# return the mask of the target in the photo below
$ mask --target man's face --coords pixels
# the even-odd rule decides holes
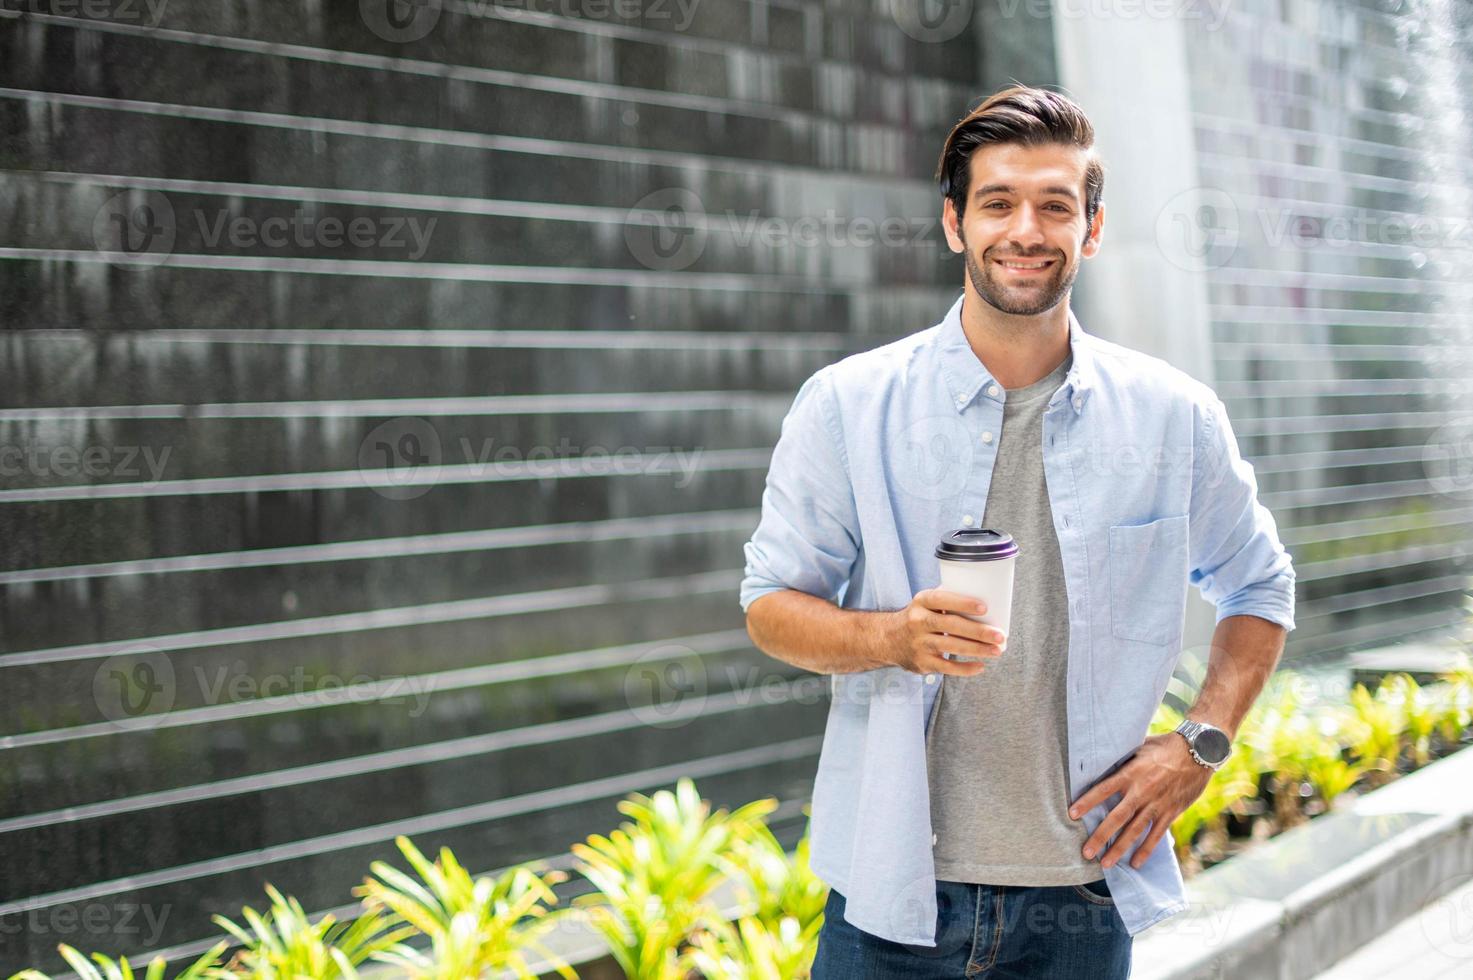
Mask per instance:
[[[944,205],[944,227],[952,250],[963,254],[972,288],[988,303],[1001,312],[1029,317],[1050,310],[1065,298],[1076,277],[1083,258],[1091,257],[1098,251],[1105,207],[1099,207],[1087,239],[1083,196],[1087,153],[1069,145],[1026,146],[1006,144],[979,148],[970,156],[970,184],[967,205],[959,225],[949,198]]]

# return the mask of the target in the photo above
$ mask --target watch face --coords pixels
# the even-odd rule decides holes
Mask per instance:
[[[1219,764],[1228,757],[1230,749],[1230,742],[1226,734],[1215,729],[1205,729],[1198,733],[1193,743],[1194,747],[1199,755],[1207,762],[1214,765]]]

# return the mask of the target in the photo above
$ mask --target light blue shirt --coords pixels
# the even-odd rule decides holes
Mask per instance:
[[[1162,360],[1084,333],[1071,310],[1068,323],[1073,365],[1044,413],[1042,458],[1068,592],[1067,743],[1071,801],[1143,741],[1181,652],[1188,581],[1216,606],[1216,619],[1249,613],[1293,630],[1295,573],[1271,515],[1259,501],[1253,467],[1241,457],[1222,402],[1209,387]],[[769,592],[796,589],[856,610],[895,610],[941,582],[933,549],[943,533],[982,519],[997,453],[1006,392],[972,350],[962,329],[960,297],[938,325],[821,368],[801,386],[786,416],[771,461],[758,527],[746,546],[740,607]],[[937,911],[925,744],[938,678],[889,667],[831,676],[833,690],[812,800],[811,867],[846,898],[845,919],[866,932],[900,943],[935,946]],[[1139,870],[1128,865],[1137,845],[1103,874],[1131,935],[1189,907],[1169,830]],[[1118,793],[1083,816],[1090,834],[1119,800]]]

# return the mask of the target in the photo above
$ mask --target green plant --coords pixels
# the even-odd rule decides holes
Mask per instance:
[[[709,804],[700,798],[691,779],[681,778],[674,794],[663,789],[650,798],[637,793],[617,804],[620,811],[632,818],[607,836],[593,835],[572,847],[576,869],[593,883],[599,894],[579,896],[574,902],[605,940],[613,956],[628,976],[647,980],[679,980],[683,975],[680,953],[685,939],[699,928],[719,929],[724,920],[709,898],[728,873],[741,871],[729,858],[735,838],[750,839],[755,826],[778,805],[770,798],[754,801],[729,814],[723,809],[711,814]]]
[[[223,969],[212,970],[206,975],[217,980],[286,980],[356,980],[356,967],[373,954],[389,948],[414,932],[413,927],[391,928],[395,923],[371,911],[350,922],[337,922],[331,913],[312,923],[296,898],[286,898],[269,883],[265,887],[273,905],[263,916],[247,905],[241,913],[252,931],[248,931],[224,916],[216,915],[212,919],[244,945]]]
[[[1442,682],[1429,687],[1434,691],[1433,700],[1435,719],[1435,730],[1448,746],[1456,745],[1473,719],[1473,666],[1466,655],[1462,655],[1458,666],[1442,675]]]
[[[1436,702],[1436,693],[1420,687],[1409,674],[1399,673],[1383,679],[1377,695],[1389,703],[1397,706],[1401,713],[1404,730],[1409,741],[1414,761],[1417,766],[1425,765],[1430,759],[1431,736],[1436,729],[1441,713]]]
[[[823,922],[822,916],[804,925],[794,916],[783,917],[773,928],[753,917],[741,917],[735,924],[725,922],[715,923],[695,936],[691,948],[681,956],[681,966],[695,970],[708,980],[792,980],[809,976]]]
[[[1335,743],[1321,742],[1308,760],[1305,769],[1305,776],[1327,806],[1331,808],[1338,797],[1353,787],[1365,771],[1362,764],[1344,759],[1340,747]]]
[[[1365,770],[1367,786],[1373,788],[1394,779],[1397,774],[1396,764],[1400,754],[1404,721],[1401,712],[1383,699],[1375,697],[1360,683],[1352,689],[1350,696],[1356,724],[1352,728],[1350,751]]]
[[[731,880],[743,905],[743,914],[753,916],[769,930],[778,929],[784,919],[795,918],[801,930],[822,917],[828,894],[828,886],[813,873],[809,864],[810,837],[806,830],[790,857],[765,823],[757,822],[750,825],[734,837],[731,852],[724,862],[734,871]]]
[[[135,974],[125,956],[116,961],[95,951],[91,956],[96,965],[90,962],[76,949],[66,944],[60,944],[57,949],[80,980],[134,980]],[[219,958],[229,944],[222,940],[177,976],[173,980],[199,980],[216,974],[209,972],[217,966]],[[167,962],[160,956],[156,956],[149,964],[142,980],[162,980]],[[36,970],[25,970],[12,976],[9,980],[51,980],[46,974]]]
[[[1301,695],[1301,678],[1290,671],[1282,671],[1272,677],[1240,731],[1240,738],[1248,748],[1247,754],[1253,759],[1255,784],[1258,774],[1268,773],[1273,787],[1274,820],[1279,829],[1288,829],[1307,819],[1302,807],[1304,787],[1324,740],[1318,728],[1316,713],[1307,707]]]
[[[511,970],[520,980],[535,980],[535,975],[522,951],[529,948],[542,956],[562,977],[576,978],[572,968],[543,945],[540,938],[567,914],[566,910],[548,911],[558,900],[550,885],[567,879],[566,873],[535,863],[510,868],[497,877],[474,878],[445,847],[433,864],[403,835],[395,842],[421,880],[417,881],[387,863],[374,861],[369,870],[381,880],[367,879],[353,891],[370,911],[383,910],[431,939],[428,955],[401,943],[375,954],[374,959],[396,965],[416,980],[455,980]]]

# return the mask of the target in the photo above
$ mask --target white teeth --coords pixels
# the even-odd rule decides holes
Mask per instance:
[[[1025,264],[1008,262],[999,260],[1005,267],[1019,269],[1038,269],[1046,266],[1049,262],[1042,262],[1034,264]]]

